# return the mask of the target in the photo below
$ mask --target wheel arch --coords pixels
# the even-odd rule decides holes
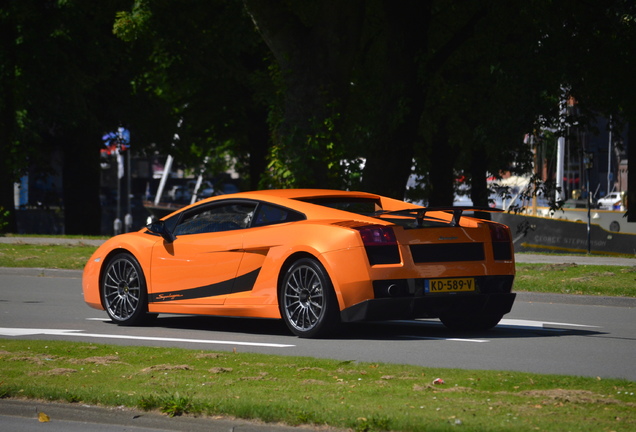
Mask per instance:
[[[315,259],[324,269],[330,281],[337,299],[339,309],[342,310],[344,304],[341,293],[338,286],[337,280],[334,279],[328,265],[324,261],[320,259],[320,257],[305,251],[296,251],[286,258],[280,269],[277,279],[276,289],[277,295],[277,300],[280,304],[279,293],[279,289],[287,271],[295,262],[303,258]]]
[[[122,247],[118,247],[111,250],[103,257],[99,271],[98,278],[98,284],[99,296],[101,304],[104,309],[106,308],[104,301],[101,294],[102,288],[102,284],[103,276],[108,264],[113,257],[121,253],[128,253],[136,259],[142,270],[144,279],[146,279],[145,270],[143,265],[139,261],[133,252],[126,248]],[[147,280],[145,280],[145,281],[147,285]]]

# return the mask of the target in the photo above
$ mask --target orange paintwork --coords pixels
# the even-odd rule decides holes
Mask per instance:
[[[219,232],[177,236],[172,244],[145,229],[111,238],[94,253],[84,269],[83,284],[84,299],[92,308],[103,309],[100,293],[100,275],[110,256],[119,251],[127,251],[136,258],[144,275],[150,300],[148,312],[219,315],[274,318],[281,318],[278,304],[278,287],[286,266],[299,256],[311,256],[323,265],[333,285],[341,311],[374,298],[373,280],[404,280],[471,276],[514,275],[514,254],[504,260],[494,260],[489,223],[463,216],[459,227],[431,227],[421,230],[405,229],[389,221],[304,202],[297,199],[317,197],[377,199],[382,205],[376,210],[423,209],[416,205],[367,193],[324,190],[296,189],[246,192],[207,199],[173,213],[163,220],[200,205],[234,199],[261,201],[292,209],[305,215],[305,220]],[[345,226],[349,220],[356,223],[391,226],[399,243],[400,263],[370,265],[359,231]],[[410,246],[444,243],[466,244],[475,242],[484,243],[485,259],[467,261],[414,263],[410,251]],[[444,212],[432,212],[426,215],[449,221],[452,216]],[[204,294],[188,296],[184,294],[193,290]]]

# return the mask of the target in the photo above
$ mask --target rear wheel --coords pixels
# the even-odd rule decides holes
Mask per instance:
[[[481,331],[488,330],[494,327],[499,323],[503,316],[500,314],[486,314],[472,315],[469,314],[465,315],[444,315],[440,317],[441,322],[448,328],[455,331]]]
[[[109,260],[103,273],[101,283],[101,292],[103,305],[112,321],[120,325],[137,325],[157,316],[156,314],[147,314],[147,289],[144,275],[138,262],[129,252],[117,254]]]
[[[295,335],[307,338],[325,336],[339,323],[339,307],[331,281],[322,265],[314,259],[304,258],[293,263],[286,272],[279,289],[279,302],[281,314],[288,327]]]

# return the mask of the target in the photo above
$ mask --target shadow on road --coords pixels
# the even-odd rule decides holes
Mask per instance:
[[[545,324],[538,322],[530,324],[524,323],[503,323],[488,331],[462,332],[452,331],[443,326],[439,320],[427,320],[395,321],[353,323],[339,325],[336,335],[332,335],[327,339],[344,340],[383,340],[462,339],[466,340],[536,338],[575,336],[594,336],[608,334],[592,328],[583,328],[576,326]],[[217,317],[211,316],[185,316],[161,315],[147,327],[181,330],[220,332],[232,334],[276,336],[285,336],[294,337],[281,320],[269,319]]]

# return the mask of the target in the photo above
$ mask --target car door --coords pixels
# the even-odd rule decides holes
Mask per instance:
[[[153,248],[149,288],[149,302],[179,305],[219,305],[223,303],[227,295],[234,292],[237,273],[243,254],[243,235],[256,206],[253,202],[232,200],[206,204],[195,207],[181,215],[173,231],[176,238],[173,242],[157,242]]]

